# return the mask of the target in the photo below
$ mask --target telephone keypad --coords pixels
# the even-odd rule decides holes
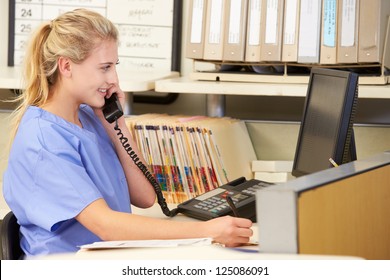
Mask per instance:
[[[211,212],[217,214],[222,211],[229,207],[226,201],[226,195],[230,195],[234,203],[238,203],[243,200],[249,197],[249,196],[241,193],[237,193],[232,191],[226,191],[224,192],[215,196],[211,197],[208,198],[195,204],[194,207],[202,210]]]
[[[208,220],[217,217],[229,214],[231,209],[226,199],[229,196],[238,210],[241,217],[245,217],[251,219],[252,221],[256,221],[256,217],[254,209],[255,205],[255,196],[258,189],[272,185],[272,183],[261,181],[254,179],[247,181],[244,179],[239,178],[240,180],[233,181],[232,184],[227,184],[221,187],[212,190],[179,205],[180,212],[186,215],[203,220]]]
[[[243,193],[254,196],[256,193],[256,191],[262,188],[269,186],[272,183],[261,181],[258,184],[251,186],[243,190],[242,189],[242,194]]]

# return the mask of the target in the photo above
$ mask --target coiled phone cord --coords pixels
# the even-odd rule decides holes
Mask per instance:
[[[169,217],[173,217],[177,215],[179,211],[178,208],[171,210],[169,209],[165,199],[162,193],[160,186],[154,177],[148,169],[139,158],[137,154],[133,151],[132,147],[128,143],[128,138],[124,136],[120,128],[119,128],[117,119],[116,117],[115,122],[114,130],[116,130],[120,141],[123,147],[126,151],[135,164],[141,171],[149,182],[150,182],[154,189],[157,197],[157,201],[161,208],[164,214]]]

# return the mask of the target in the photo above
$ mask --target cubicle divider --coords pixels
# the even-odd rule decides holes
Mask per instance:
[[[259,229],[259,240],[261,252],[359,256],[368,259],[390,259],[390,152],[385,152],[365,159],[353,162],[295,179],[286,183],[273,186],[257,191],[257,218]]]

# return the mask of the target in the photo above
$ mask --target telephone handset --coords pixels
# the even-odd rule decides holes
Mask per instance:
[[[117,97],[116,93],[113,93],[109,98],[105,100],[105,104],[103,107],[102,111],[105,118],[109,123],[113,123],[116,119],[120,118],[123,114],[122,106],[121,105]]]
[[[137,154],[133,151],[132,147],[128,144],[128,140],[123,134],[121,130],[118,125],[117,120],[123,115],[123,111],[120,103],[117,97],[117,93],[113,93],[110,98],[106,99],[105,104],[102,109],[105,119],[110,123],[116,122],[114,129],[117,131],[117,134],[122,145],[128,154],[135,164],[141,171],[151,184],[153,187],[157,196],[157,200],[163,212],[167,216],[172,217],[178,214],[176,209],[172,211],[168,208],[167,204],[161,190],[160,186],[148,169],[139,158]]]
[[[202,220],[207,220],[221,216],[232,215],[234,210],[238,213],[240,217],[244,217],[256,222],[255,199],[255,190],[270,185],[271,183],[253,179],[247,181],[243,176],[220,187],[205,193],[178,205],[176,209],[170,210],[162,193],[160,186],[154,177],[132,149],[128,143],[128,139],[123,134],[117,123],[117,119],[123,115],[123,111],[120,103],[115,93],[113,93],[110,98],[106,99],[106,103],[103,107],[103,113],[106,120],[110,123],[116,122],[115,129],[123,147],[133,161],[152,185],[156,193],[158,202],[163,212],[167,216],[172,217],[180,213],[182,213],[188,216]],[[226,199],[227,195],[231,198],[234,204],[237,209],[231,209]]]

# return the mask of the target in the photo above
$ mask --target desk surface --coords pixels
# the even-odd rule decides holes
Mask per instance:
[[[155,87],[155,82],[159,80],[170,78],[178,77],[180,73],[176,72],[153,72],[149,73],[135,72],[130,72],[118,66],[117,70],[121,89],[126,92],[137,92],[153,90]],[[0,88],[7,89],[22,89],[21,72],[21,67],[0,67]]]
[[[205,246],[184,246],[172,247],[150,248],[130,248],[110,249],[88,250],[81,250],[75,254],[62,254],[46,256],[42,259],[87,259],[92,260],[96,259],[137,260],[202,260],[255,260],[259,259],[268,260],[287,260],[291,259],[302,260],[332,260],[355,259],[360,259],[360,258],[348,256],[316,255],[288,254],[267,254],[259,252],[258,246],[250,246],[235,248],[227,248],[216,245],[207,245]],[[180,220],[184,221],[193,219],[180,214],[173,218],[166,217],[161,211],[159,205],[155,204],[154,206],[148,209],[141,209],[133,207],[133,213],[156,218]],[[253,225],[254,234],[251,241],[258,241],[257,224]],[[170,210],[174,208],[174,205],[169,205]]]
[[[207,245],[203,246],[184,246],[164,248],[137,248],[115,249],[83,250],[75,254],[63,254],[46,256],[39,259],[70,260],[79,259],[96,260],[100,259],[109,260],[345,260],[362,259],[357,257],[343,256],[321,255],[286,254],[277,254],[261,253],[253,248],[227,248],[215,245]]]

